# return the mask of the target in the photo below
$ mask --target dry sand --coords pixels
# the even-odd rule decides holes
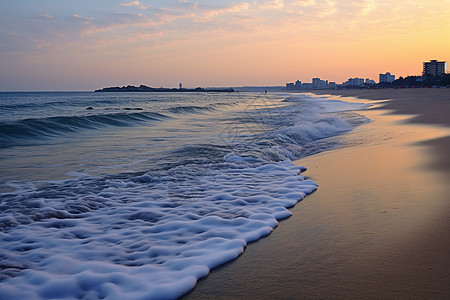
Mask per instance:
[[[186,299],[353,299],[367,298],[382,299],[450,299],[450,234],[449,135],[449,118],[450,90],[379,90],[375,91],[344,91],[338,93],[370,99],[393,99],[382,108],[394,109],[397,114],[413,113],[418,115],[413,118],[392,114],[377,108],[362,113],[375,121],[359,127],[345,136],[348,146],[309,157],[296,162],[309,168],[306,174],[320,185],[318,190],[292,209],[293,216],[285,221],[268,237],[248,246],[243,255],[234,261],[212,271],[190,294],[186,295]],[[411,122],[441,125],[419,125]]]

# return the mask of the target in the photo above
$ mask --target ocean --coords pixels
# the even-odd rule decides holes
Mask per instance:
[[[343,146],[341,135],[370,120],[354,111],[367,108],[367,104],[341,101],[307,94],[271,93],[107,93],[82,92],[18,92],[0,94],[0,298],[23,299],[71,298],[90,299],[167,299],[180,297],[194,287],[198,279],[207,275],[211,269],[235,258],[243,252],[247,244],[269,234],[278,225],[278,221],[291,216],[289,209],[317,188],[318,184],[301,175],[306,168],[295,166],[292,162],[303,157]]]

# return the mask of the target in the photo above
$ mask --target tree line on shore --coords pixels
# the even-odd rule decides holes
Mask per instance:
[[[398,88],[431,87],[450,87],[450,73],[448,74],[444,74],[440,76],[427,75],[425,76],[414,76],[400,77],[391,83],[387,82],[381,82],[374,86],[376,88]]]

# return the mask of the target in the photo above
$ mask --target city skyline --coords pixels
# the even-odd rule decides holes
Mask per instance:
[[[289,82],[285,84],[286,90],[318,90],[344,88],[370,88],[376,86],[377,84],[375,80],[368,78],[358,78],[360,77],[349,78],[344,82],[340,83],[332,82],[327,79],[323,80],[317,77],[312,79],[311,82],[304,82],[297,80],[294,82]],[[409,75],[405,77],[407,82],[405,86],[417,86],[421,85],[430,86],[440,86],[438,85],[448,86],[448,77],[450,74],[446,72],[446,61],[440,61],[432,59],[431,60],[423,62],[422,75]],[[389,72],[385,73],[380,73],[378,77],[378,84],[382,84],[385,89],[386,85],[393,84],[393,83],[397,85],[405,84],[405,79],[402,75],[396,78],[396,75]],[[400,80],[396,83],[396,79]]]
[[[182,81],[185,87],[208,86],[281,85],[295,78],[302,80],[318,77],[341,83],[352,77],[377,79],[379,73],[388,71],[399,76],[421,74],[423,61],[431,59],[450,61],[450,8],[447,0],[429,1],[414,1],[404,0],[393,2],[384,0],[346,1],[317,0],[231,1],[189,1],[185,0],[163,1],[67,1],[45,0],[38,3],[28,0],[15,1],[3,1],[0,5],[0,62],[0,91],[15,90],[91,90],[102,87],[126,84],[175,87]]]

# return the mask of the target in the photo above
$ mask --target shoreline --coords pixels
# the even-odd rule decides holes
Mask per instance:
[[[378,100],[385,100],[384,104],[374,109],[389,110],[389,114],[409,115],[403,122],[409,124],[436,125],[446,127],[450,127],[450,89],[439,89],[431,88],[423,89],[387,89],[365,90],[341,90],[317,91],[313,94],[320,95],[332,95],[346,97],[354,97],[359,99]],[[432,161],[428,166],[434,169],[444,171],[446,176],[450,179],[450,159],[447,157],[450,152],[450,135],[433,139],[427,139],[420,142],[421,145],[431,147],[433,153],[431,156]]]
[[[309,168],[305,175],[319,184],[319,189],[292,208],[293,216],[281,222],[279,227],[267,237],[249,245],[241,257],[223,266],[213,270],[209,276],[199,281],[196,287],[182,299],[243,298],[276,299],[311,298],[391,298],[444,299],[450,297],[449,279],[450,247],[447,241],[450,231],[450,214],[448,178],[450,172],[447,154],[449,149],[448,119],[436,116],[445,116],[449,101],[442,99],[450,95],[450,90],[438,95],[435,90],[414,94],[390,90],[370,94],[363,91],[350,91],[344,94],[334,90],[334,95],[376,100],[392,99],[381,106],[360,112],[375,121],[359,127],[344,136],[348,146],[301,159],[295,163]],[[407,112],[419,114],[415,117],[403,116]],[[439,125],[418,125],[414,123]]]
[[[409,123],[428,124],[433,124],[445,126],[450,126],[450,89],[421,88],[423,89],[384,89],[362,90],[335,90],[313,91],[317,95],[332,95],[346,97],[353,97],[361,99],[376,100],[393,100],[387,102],[379,109],[390,110],[395,114],[415,115],[405,121]],[[435,109],[437,105],[440,109]]]

